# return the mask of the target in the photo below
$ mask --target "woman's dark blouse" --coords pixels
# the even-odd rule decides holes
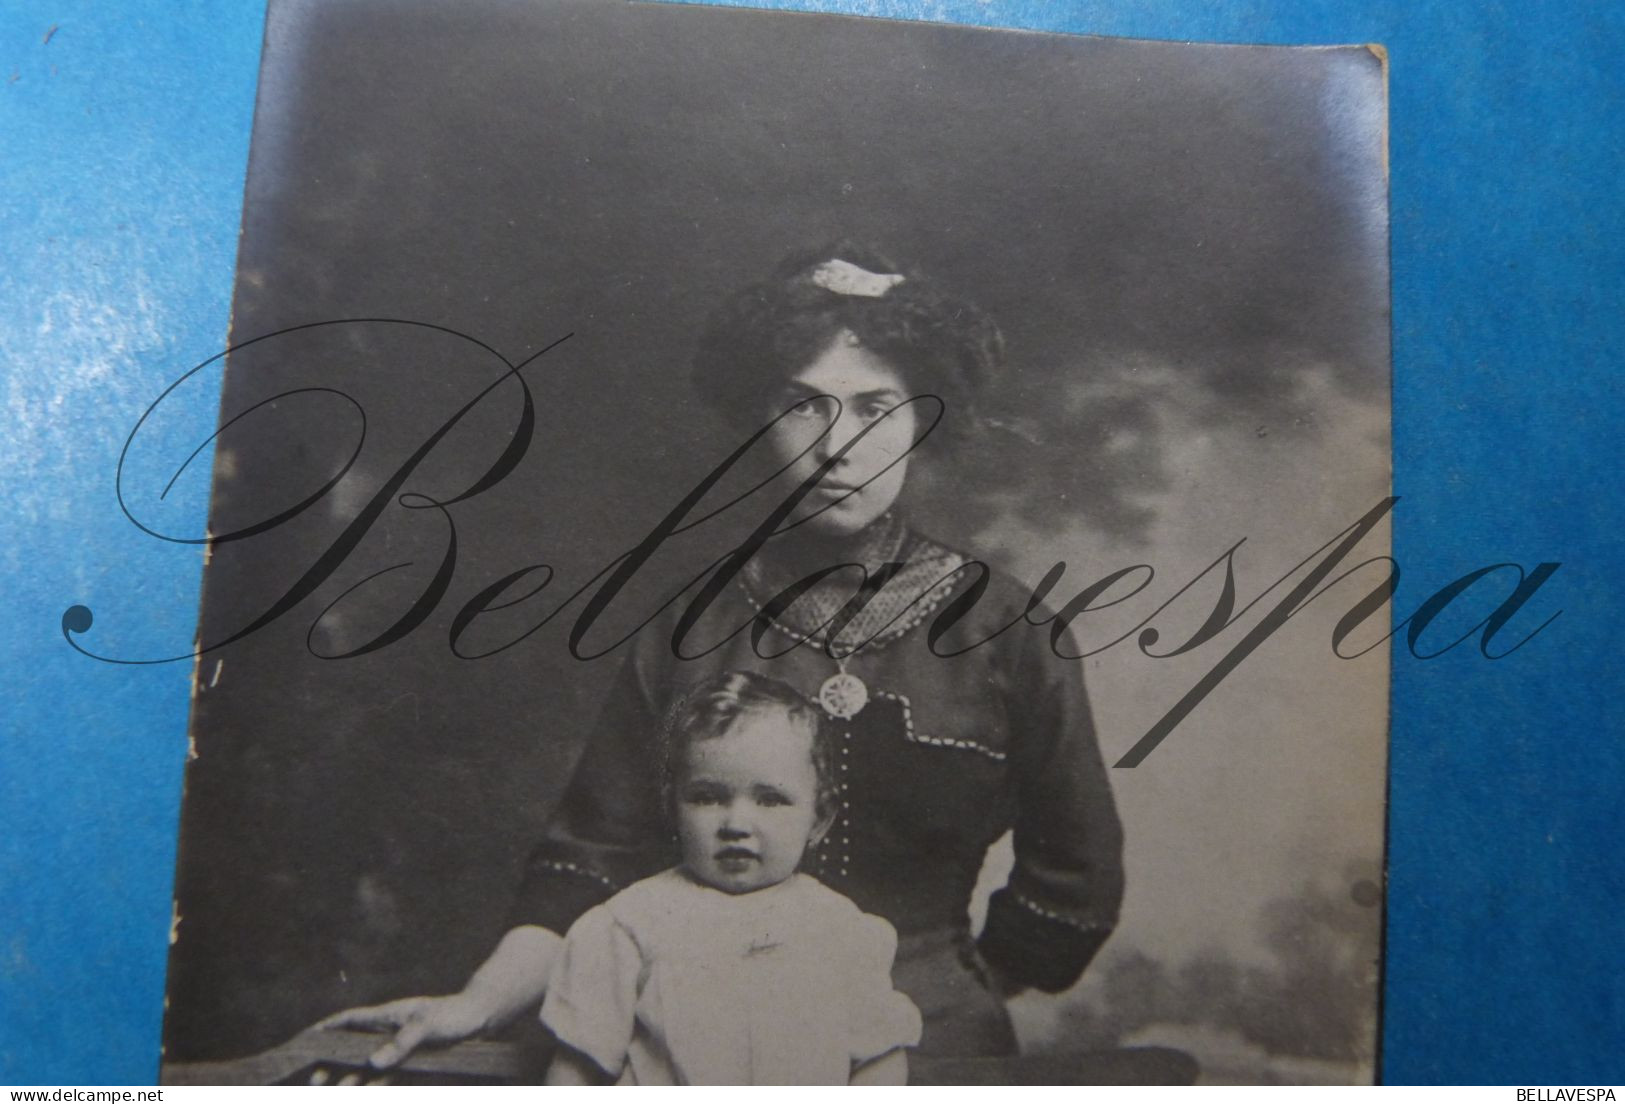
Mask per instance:
[[[840,731],[840,810],[830,833],[803,866],[857,905],[892,922],[901,935],[967,925],[967,907],[988,846],[1013,827],[1015,864],[1007,885],[993,894],[979,947],[988,960],[1020,984],[1055,992],[1073,984],[1115,925],[1123,888],[1121,831],[1086,698],[1080,662],[1056,657],[1046,611],[1029,611],[1030,595],[993,573],[977,603],[931,647],[932,624],[959,606],[984,572],[973,564],[904,617],[929,613],[885,646],[860,650],[845,666],[869,687],[870,703],[850,721],[827,720]],[[663,718],[677,693],[724,670],[750,670],[782,679],[816,701],[820,686],[838,667],[822,649],[775,632],[761,633],[760,650],[778,658],[759,657],[749,629],[758,613],[743,589],[733,585],[717,600],[685,638],[684,654],[694,654],[731,635],[727,643],[696,660],[675,659],[670,636],[684,605],[678,602],[639,634],[549,829],[530,859],[513,920],[562,932],[583,912],[628,884],[676,863],[677,853],[660,793],[658,738]],[[916,539],[909,556],[941,548]]]

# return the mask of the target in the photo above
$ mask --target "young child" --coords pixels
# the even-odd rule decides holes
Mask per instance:
[[[919,1042],[920,1013],[890,982],[897,935],[890,925],[797,869],[805,850],[819,841],[833,820],[835,757],[813,706],[785,683],[739,671],[702,682],[675,709],[668,728],[665,780],[682,853],[682,865],[634,884],[581,916],[570,928],[549,984],[541,1018],[561,1043],[548,1076],[548,1084],[803,1084],[903,1083],[907,1074],[903,1048]]]

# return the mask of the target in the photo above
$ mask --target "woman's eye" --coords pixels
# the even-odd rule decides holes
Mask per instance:
[[[688,804],[705,806],[720,804],[723,798],[718,792],[710,790],[697,790],[686,793],[683,800]]]
[[[822,423],[830,421],[834,415],[834,405],[828,400],[807,399],[789,407],[790,402],[795,402],[794,397],[787,399],[788,412],[785,416],[787,420],[801,420]]]
[[[784,806],[792,803],[786,795],[771,791],[767,791],[758,795],[758,803],[765,806]]]

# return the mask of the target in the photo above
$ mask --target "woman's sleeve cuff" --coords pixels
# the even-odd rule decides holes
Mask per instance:
[[[1017,984],[1050,992],[1060,992],[1074,985],[1112,931],[1113,924],[1076,919],[1032,903],[1006,888],[994,893],[989,904],[986,925],[977,945],[986,960]]]

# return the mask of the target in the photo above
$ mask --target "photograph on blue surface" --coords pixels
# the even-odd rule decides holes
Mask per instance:
[[[1377,1076],[1388,691],[1387,611],[1360,606],[1384,581],[1391,504],[1385,61],[1377,50],[1154,43],[807,15],[579,1],[546,5],[271,4],[212,473],[131,441],[121,489],[137,523],[183,480],[209,482],[211,499],[165,1025],[165,1080],[176,1083],[336,1080],[1035,1083],[1369,1083]]]

